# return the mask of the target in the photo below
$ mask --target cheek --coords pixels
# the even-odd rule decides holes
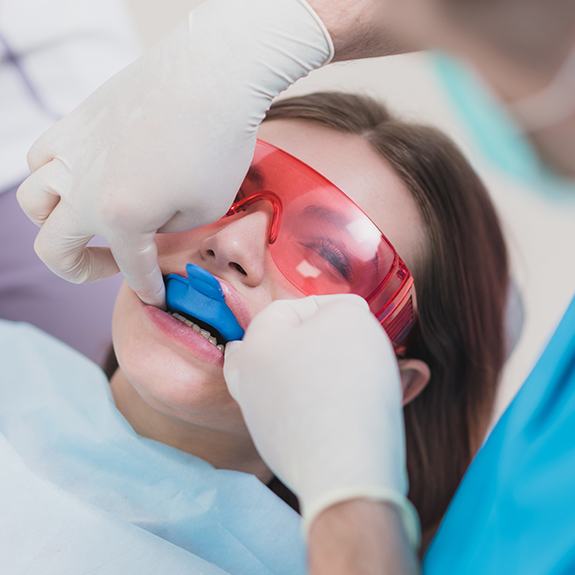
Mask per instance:
[[[167,415],[192,423],[236,430],[244,426],[239,408],[228,392],[221,367],[201,364],[181,355],[175,350],[169,347],[162,338],[148,323],[137,298],[125,284],[120,291],[115,307],[113,319],[113,340],[114,348],[122,373],[146,403],[155,409]]]
[[[171,255],[179,253],[191,243],[196,243],[198,235],[198,231],[202,229],[202,227],[186,231],[170,233],[160,233],[156,234],[155,239],[159,257],[168,257]]]
[[[284,276],[278,268],[270,254],[268,258],[266,273],[268,283],[267,290],[268,296],[265,303],[257,302],[260,304],[256,310],[256,314],[273,301],[280,299],[297,299],[307,296],[300,291]]]

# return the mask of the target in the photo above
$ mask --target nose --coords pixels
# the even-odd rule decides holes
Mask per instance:
[[[265,272],[265,264],[268,240],[268,230],[271,218],[271,214],[265,209],[257,209],[233,219],[223,220],[223,226],[202,240],[200,246],[200,256],[206,268],[225,278],[232,277],[250,287],[255,287],[263,281]]]

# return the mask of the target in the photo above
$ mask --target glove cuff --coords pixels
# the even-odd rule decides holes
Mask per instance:
[[[297,0],[309,13],[316,22],[319,28],[322,32],[325,38],[329,53],[327,58],[323,65],[329,64],[333,59],[335,55],[335,48],[330,34],[325,25],[318,15],[309,3],[305,0]]]
[[[196,58],[200,55],[206,62],[212,73],[218,74],[220,67],[226,75],[249,86],[258,94],[270,101],[296,81],[331,61],[334,56],[334,46],[329,32],[317,14],[306,0],[210,0],[193,9],[188,15],[188,32],[192,44],[191,57]]]

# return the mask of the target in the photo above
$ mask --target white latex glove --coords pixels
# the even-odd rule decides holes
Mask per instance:
[[[75,110],[52,127],[34,145],[27,156],[32,173],[18,191],[19,202],[32,221],[41,226],[34,248],[49,268],[68,281],[80,283],[122,271],[131,286],[146,303],[163,305],[164,289],[154,238],[156,231],[178,231],[213,221],[226,212],[247,170],[253,154],[256,131],[274,97],[302,76],[328,62],[334,53],[331,41],[321,22],[304,0],[209,0],[191,12],[187,21],[156,47],[112,78]],[[95,234],[108,239],[111,250],[86,246]]]
[[[230,392],[240,405],[247,425],[259,452],[270,468],[299,497],[306,529],[321,511],[337,502],[355,498],[367,498],[391,502],[399,508],[410,541],[416,546],[419,540],[419,525],[416,512],[405,496],[408,488],[406,468],[401,385],[398,366],[390,340],[362,298],[351,294],[275,301],[254,318],[241,342],[229,343],[226,348],[224,374]]]

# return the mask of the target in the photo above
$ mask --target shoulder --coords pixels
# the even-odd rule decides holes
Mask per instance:
[[[4,356],[11,351],[15,351],[19,346],[26,342],[31,342],[44,339],[51,339],[49,336],[37,328],[27,323],[9,321],[0,319],[0,355]]]
[[[27,389],[30,393],[32,385],[37,392],[42,387],[53,387],[56,383],[60,386],[64,382],[74,379],[84,381],[101,380],[105,381],[105,377],[101,369],[87,358],[75,350],[30,324],[0,320],[0,364],[2,368],[0,374],[0,393],[9,389],[11,398],[21,390]]]
[[[25,350],[31,353],[39,353],[58,350],[65,354],[72,356],[79,354],[55,338],[29,323],[8,321],[0,319],[0,357],[5,360],[16,359],[18,354]],[[10,354],[16,353],[16,357]]]

